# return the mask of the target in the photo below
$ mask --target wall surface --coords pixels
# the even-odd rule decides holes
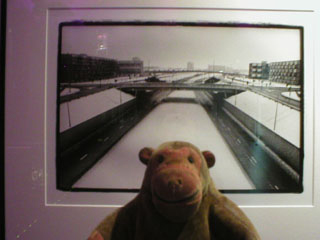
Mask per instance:
[[[55,135],[56,117],[55,113],[56,85],[57,28],[59,21],[84,19],[143,20],[215,21],[234,21],[254,23],[265,22],[284,24],[303,25],[305,30],[305,62],[304,137],[305,149],[304,192],[300,194],[245,194],[229,195],[229,197],[239,204],[252,220],[264,240],[283,239],[299,240],[304,239],[319,240],[320,202],[320,155],[319,148],[320,132],[319,125],[320,121],[319,76],[319,68],[312,68],[320,65],[319,58],[320,54],[319,41],[320,6],[311,0],[258,1],[249,0],[239,1],[180,1],[128,0],[94,1],[76,0],[9,0],[8,5],[6,62],[5,137],[5,161],[6,239],[85,239],[102,218],[118,207],[133,198],[135,194],[113,193],[73,193],[57,191],[55,187]]]

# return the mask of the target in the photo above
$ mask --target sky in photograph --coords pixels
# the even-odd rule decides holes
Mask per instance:
[[[64,26],[62,33],[62,53],[84,54],[120,60],[127,60],[137,57],[144,61],[144,66],[156,66],[164,68],[186,68],[188,62],[193,62],[195,69],[207,69],[209,65],[223,65],[231,67],[235,69],[249,69],[249,63],[265,61],[270,62],[294,60],[300,60],[300,32],[296,29],[282,29],[222,27],[202,27],[162,26]]]

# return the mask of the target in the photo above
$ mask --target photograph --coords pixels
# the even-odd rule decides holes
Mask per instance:
[[[222,193],[303,193],[303,157],[304,153],[303,138],[303,27],[286,25],[198,22],[95,22],[78,21],[59,23],[58,63],[56,147],[56,186],[58,190],[67,191],[111,192],[138,192],[142,183],[146,167],[139,159],[139,151],[147,146],[154,149],[166,142],[179,141],[191,143],[202,151],[208,150],[214,154],[216,163],[209,171],[216,186]]]

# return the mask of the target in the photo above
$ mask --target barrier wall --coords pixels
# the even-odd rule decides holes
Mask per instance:
[[[256,136],[269,148],[283,160],[291,167],[296,171],[299,172],[300,166],[300,149],[295,146],[283,138],[278,135],[274,132],[258,122],[245,113],[226,101],[222,101],[222,107],[226,110],[235,118]]]

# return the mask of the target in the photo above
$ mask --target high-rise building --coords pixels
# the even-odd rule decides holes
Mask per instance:
[[[135,57],[131,59],[133,60],[122,60],[118,61],[119,70],[121,74],[135,74],[142,73],[143,71],[143,61],[138,58],[139,57]]]
[[[188,62],[187,65],[187,70],[192,70],[190,71],[194,70],[194,63],[192,62]]]
[[[97,50],[97,55],[100,57],[106,57],[107,55],[107,49],[108,51],[107,42],[107,35],[105,34],[101,34],[97,35],[97,47],[96,52]]]

